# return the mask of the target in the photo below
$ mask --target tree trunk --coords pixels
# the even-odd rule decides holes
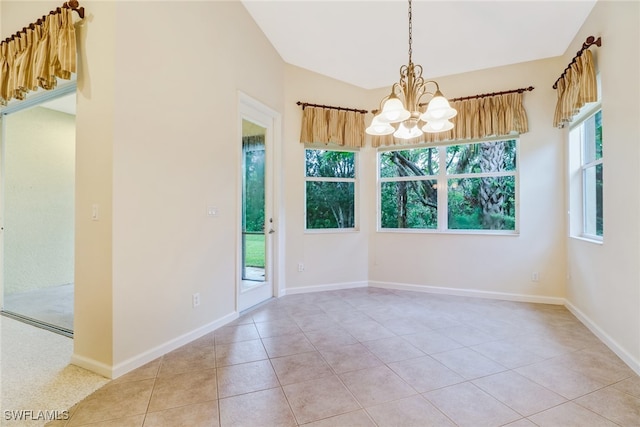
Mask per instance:
[[[398,214],[398,228],[406,228],[407,224],[407,201],[408,197],[407,190],[407,181],[399,181],[398,184],[398,189],[397,198],[399,211]]]
[[[480,183],[479,194],[480,202],[482,210],[482,222],[484,227],[490,229],[504,229],[504,210],[505,192],[499,178],[482,178]],[[480,166],[482,172],[496,172],[503,171],[503,162],[505,146],[501,140],[494,142],[487,142],[480,145],[481,153]]]

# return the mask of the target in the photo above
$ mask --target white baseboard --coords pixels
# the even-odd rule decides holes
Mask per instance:
[[[103,376],[110,379],[112,378],[112,367],[103,363],[74,353],[71,357],[70,363],[77,366],[88,370]]]
[[[357,288],[368,287],[369,283],[366,281],[362,281],[360,282],[349,282],[333,284],[326,285],[308,286],[303,287],[291,288],[284,289],[281,296],[288,295],[300,294],[325,291],[338,290]]]
[[[389,282],[374,281],[370,281],[368,286],[381,288],[431,293],[459,296],[504,300],[522,302],[540,303],[558,305],[564,305],[565,301],[564,298],[508,293],[467,289],[428,286]]]
[[[636,359],[624,349],[609,335],[605,332],[587,316],[569,301],[565,300],[565,305],[570,312],[577,318],[595,335],[610,349],[628,365],[636,374],[640,375],[640,361]]]
[[[71,359],[71,363],[99,374],[111,379],[117,378],[130,371],[146,364],[169,352],[174,350],[217,329],[238,318],[238,312],[232,312],[219,319],[180,336],[113,366],[109,366],[91,359],[79,355],[73,354]]]

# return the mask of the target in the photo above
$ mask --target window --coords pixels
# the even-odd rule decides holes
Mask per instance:
[[[593,112],[574,125],[570,131],[570,155],[574,163],[572,178],[571,195],[572,231],[573,235],[595,240],[602,240],[603,234],[603,157],[602,134],[602,122],[601,111],[598,106],[597,111]]]
[[[517,140],[511,139],[468,144],[386,151],[379,152],[379,195],[380,229],[428,229],[440,231],[485,231],[513,233],[517,230],[516,212],[517,174]]]
[[[332,229],[354,229],[356,224],[355,215],[356,160],[356,152],[321,149],[305,149],[306,162],[306,228],[311,230]]]

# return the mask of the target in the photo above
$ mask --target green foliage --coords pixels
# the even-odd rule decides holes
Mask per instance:
[[[429,176],[437,174],[439,170],[438,147],[430,147],[428,148],[421,148],[408,150],[390,151],[380,152],[380,177],[421,176]]]
[[[253,147],[250,150],[244,149],[244,185],[243,198],[244,220],[243,228],[247,231],[254,232],[260,232],[264,230],[265,214],[265,156],[264,145],[258,148]]]
[[[515,178],[511,176],[490,176],[486,174],[516,171],[516,140],[509,140],[472,144],[464,144],[446,147],[446,162],[443,166],[448,176],[447,209],[449,229],[480,230],[484,229],[515,230]],[[381,183],[381,228],[437,228],[437,179],[427,179],[436,177],[439,166],[438,147],[406,150],[380,152],[380,176],[387,179]],[[410,180],[399,179],[390,181],[387,178],[401,178],[403,177],[416,177],[420,179]],[[468,175],[484,174],[476,178]]]
[[[599,236],[603,236],[603,165],[601,164],[596,169],[596,234]],[[603,155],[602,136],[602,113],[600,109],[595,115],[595,129],[596,159],[600,159]]]
[[[251,267],[265,268],[265,238],[264,234],[244,234],[245,244],[245,265]]]
[[[433,229],[437,228],[437,191],[434,198],[429,200],[430,204],[423,203],[424,201],[416,190],[422,186],[435,186],[436,180],[415,181],[385,182],[381,183],[381,224],[382,228],[420,228]]]
[[[264,232],[265,214],[265,151],[264,142],[254,138],[247,138],[243,143],[243,166],[244,170],[243,189],[243,231],[247,233],[260,233]],[[264,268],[265,262],[265,234],[243,234],[244,244],[244,261],[246,266]]]
[[[306,181],[306,225],[308,229],[354,228],[355,224],[355,152],[308,149],[306,153],[306,176],[315,179]]]

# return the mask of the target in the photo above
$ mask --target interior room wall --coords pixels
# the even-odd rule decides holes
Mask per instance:
[[[115,102],[113,152],[113,221],[114,370],[120,372],[221,324],[220,319],[231,320],[236,313],[237,245],[240,229],[239,203],[241,166],[238,106],[239,90],[275,111],[283,111],[284,63],[240,2],[131,2],[116,8]],[[192,293],[200,293],[201,305],[192,308]],[[217,206],[218,217],[207,216],[207,206]]]
[[[376,210],[375,199],[368,209],[372,217],[370,224],[371,241],[370,280],[372,285],[399,288],[555,303],[563,303],[565,279],[565,241],[563,172],[564,165],[562,133],[552,127],[556,95],[551,86],[557,77],[557,70],[563,67],[559,59],[548,59],[450,76],[436,78],[442,91],[449,98],[501,91],[533,86],[534,90],[523,95],[530,130],[519,137],[519,205],[516,210],[519,217],[519,235],[376,231],[374,216]],[[365,191],[375,193],[375,179],[371,179]],[[378,91],[378,100],[387,95],[388,87]],[[539,282],[532,281],[533,272],[538,272]],[[428,74],[428,63],[424,71]]]
[[[115,93],[115,17],[116,3],[97,0],[84,0],[85,21],[75,25],[78,44],[78,64],[76,132],[76,242],[74,304],[74,346],[73,363],[108,377],[112,376],[114,339],[113,322],[118,313],[114,310],[113,297],[112,235],[113,223],[112,205],[113,185],[113,161]],[[92,218],[94,204],[98,214],[97,221]]]
[[[6,250],[4,260],[4,291],[6,295],[73,283],[74,235],[75,127],[75,116],[41,107],[36,107],[12,114],[5,118],[4,151],[4,243]]]
[[[567,237],[568,260],[567,305],[632,367],[640,374],[640,237],[639,206],[640,186],[638,137],[640,133],[640,67],[639,63],[640,41],[640,4],[636,2],[615,2],[599,1],[567,50],[562,62],[568,63],[589,35],[602,38],[602,48],[591,47],[600,74],[603,133],[604,185],[604,238],[602,244]]]
[[[369,109],[366,90],[288,64],[285,69],[286,73],[285,104],[284,114],[286,118],[283,142],[282,158],[284,191],[283,203],[286,214],[286,263],[285,268],[287,293],[367,285],[368,275],[368,231],[371,215],[368,210],[370,194],[364,187],[371,174],[370,165],[366,162],[368,148],[360,150],[357,159],[358,186],[357,213],[358,229],[345,231],[315,231],[305,232],[305,145],[300,143],[302,109],[296,101],[361,109]],[[298,271],[298,263],[304,263],[304,271]]]

